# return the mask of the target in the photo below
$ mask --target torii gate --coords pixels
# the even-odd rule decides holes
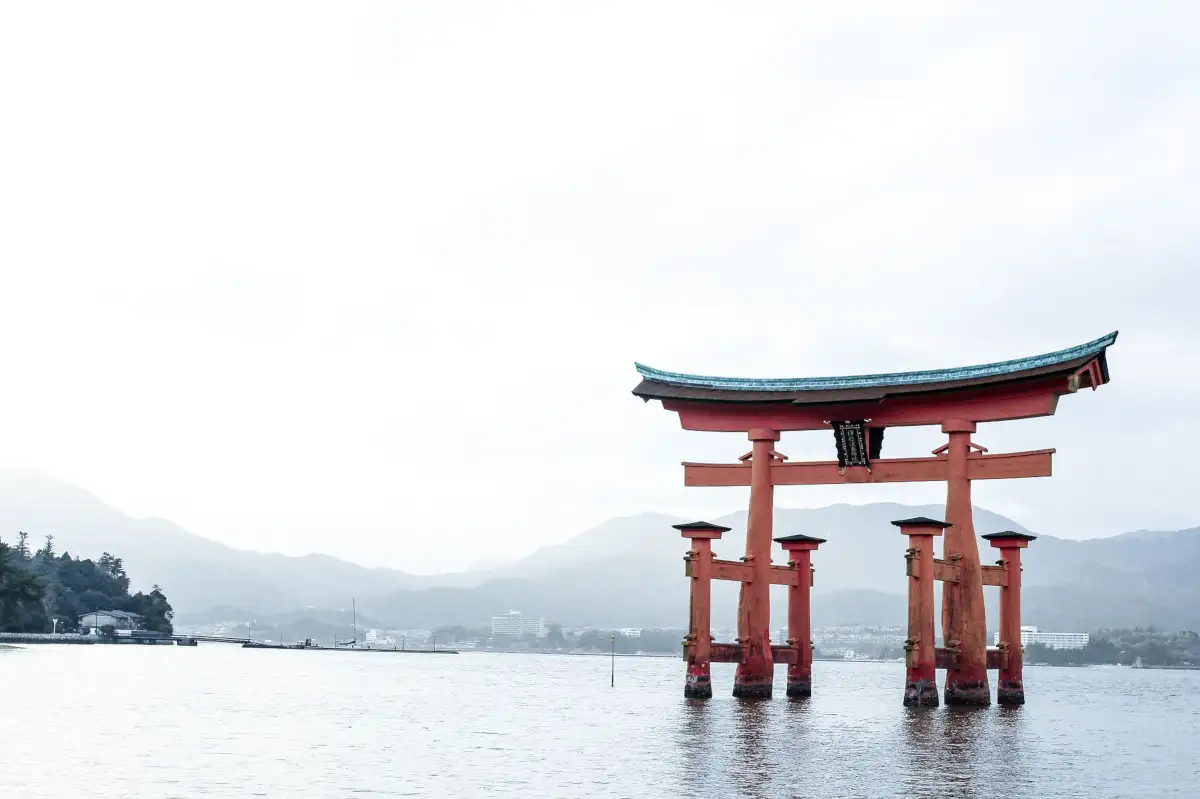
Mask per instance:
[[[1088,343],[1044,355],[970,367],[900,373],[825,378],[753,379],[702,376],[662,371],[635,363],[642,380],[632,393],[646,401],[657,399],[689,430],[746,433],[752,448],[735,464],[683,463],[686,486],[750,486],[745,562],[713,561],[710,542],[727,529],[701,523],[680,526],[682,534],[694,541],[687,568],[693,582],[692,625],[686,645],[689,696],[710,697],[709,662],[737,662],[734,696],[770,697],[774,662],[789,662],[789,695],[807,695],[812,648],[808,636],[809,555],[823,540],[799,535],[777,539],[794,557],[787,568],[770,564],[774,486],[933,481],[947,483],[946,520],[903,520],[897,523],[910,538],[910,674],[922,674],[913,703],[937,703],[931,663],[946,669],[945,704],[989,705],[988,667],[1001,669],[1000,702],[1024,702],[1020,679],[1019,600],[1019,549],[1027,542],[1010,532],[992,542],[1009,556],[999,567],[981,567],[972,519],[971,480],[1051,476],[1053,449],[996,454],[970,440],[980,423],[1053,415],[1060,397],[1109,382],[1106,351],[1116,340],[1116,332]],[[707,619],[707,581],[713,579],[741,581],[736,644],[713,644]],[[886,427],[939,425],[949,440],[929,457],[880,459]],[[834,430],[838,461],[791,463],[775,447],[782,431]],[[789,644],[772,646],[769,636],[769,585],[804,586],[789,601]],[[1004,593],[1000,651],[988,658],[982,585],[1001,585]],[[938,651],[914,603],[932,605],[932,579],[943,579],[942,631],[945,647]],[[932,558],[932,537],[944,530],[944,558],[922,569],[920,558]]]

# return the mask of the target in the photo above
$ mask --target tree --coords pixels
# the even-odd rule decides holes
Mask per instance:
[[[126,610],[141,616],[140,628],[146,630],[171,635],[173,631],[173,610],[159,586],[155,585],[147,595],[139,592],[129,599],[126,605]]]
[[[38,578],[25,568],[24,560],[8,545],[0,542],[0,630],[12,632],[28,632],[29,623],[36,613],[32,612],[34,608],[40,608],[40,603],[45,587]]]
[[[562,624],[550,623],[547,628],[546,644],[548,648],[560,649],[566,647],[567,643],[562,631]]]
[[[73,557],[68,553],[55,555],[53,535],[47,536],[44,546],[31,557],[22,553],[22,543],[27,554],[26,533],[21,533],[17,547],[0,544],[0,630],[16,632],[50,632],[53,628],[52,619],[59,619],[59,631],[77,631],[80,615],[101,610],[122,610],[143,616],[143,628],[168,634],[172,633],[173,609],[159,586],[154,586],[150,592],[129,595],[130,580],[119,557],[106,552],[97,562]]]

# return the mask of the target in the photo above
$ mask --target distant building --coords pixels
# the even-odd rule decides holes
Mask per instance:
[[[491,622],[491,631],[494,636],[505,636],[515,638],[521,637],[522,615],[519,611],[511,611],[507,614],[503,615],[493,615]]]
[[[494,636],[504,636],[512,638],[545,638],[547,633],[544,617],[526,616],[516,609],[507,614],[492,616],[491,631]]]
[[[623,628],[616,631],[625,638],[639,638],[642,634],[642,630],[639,628]]]
[[[545,617],[522,617],[521,637],[536,638],[542,638],[546,637],[547,633]]]
[[[141,615],[115,610],[99,610],[83,614],[80,618],[80,626],[97,634],[102,627],[110,626],[117,630],[135,630],[140,619]]]
[[[1031,644],[1039,644],[1054,649],[1082,649],[1086,647],[1090,637],[1088,633],[1051,633],[1039,631],[1038,626],[1022,626],[1020,630],[1021,646],[1025,647]],[[994,644],[999,645],[999,633],[994,634]]]

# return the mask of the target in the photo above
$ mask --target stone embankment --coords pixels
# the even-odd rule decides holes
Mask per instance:
[[[0,633],[0,643],[18,644],[96,644],[96,637],[70,633],[59,634],[33,633]]]

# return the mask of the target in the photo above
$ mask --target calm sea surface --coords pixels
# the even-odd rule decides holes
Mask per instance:
[[[234,645],[202,644],[198,647],[38,646],[0,652],[0,797],[87,797],[163,799],[169,797],[551,796],[646,797],[701,796],[796,797],[1200,797],[1200,672],[1110,669],[1026,669],[1027,706],[1018,709],[906,710],[901,706],[902,664],[816,663],[813,699],[792,702],[783,697],[756,703],[731,698],[732,666],[713,667],[718,696],[704,703],[682,699],[683,664],[675,659],[617,658],[615,690],[609,686],[609,658],[488,654],[438,656],[242,650]]]

